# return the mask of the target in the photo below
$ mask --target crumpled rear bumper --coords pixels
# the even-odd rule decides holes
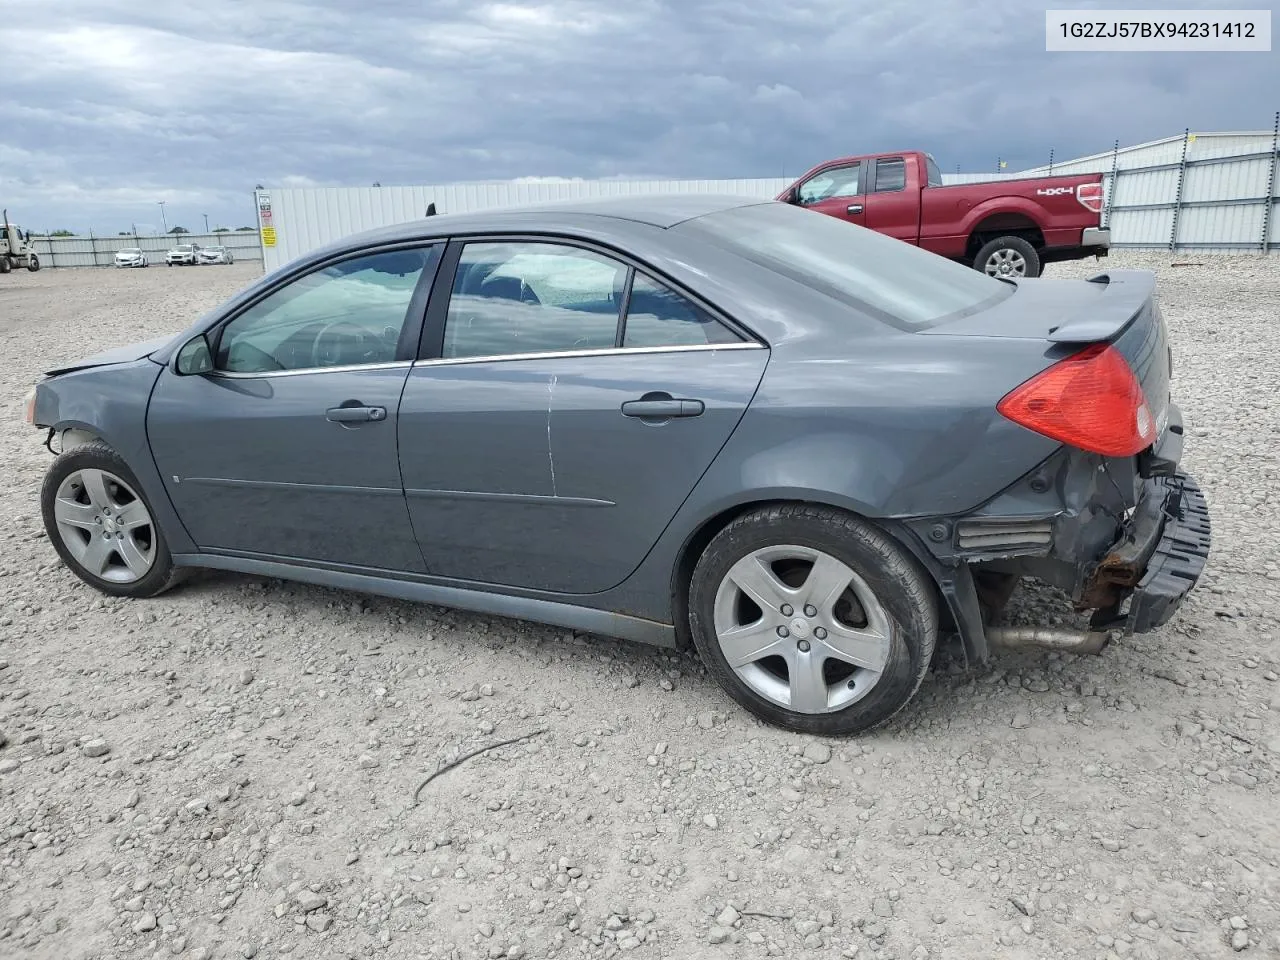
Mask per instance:
[[[1189,475],[1180,473],[1170,478],[1160,478],[1168,490],[1164,505],[1165,523],[1144,574],[1134,590],[1125,627],[1128,633],[1148,632],[1167,622],[1199,580],[1211,550],[1211,525],[1207,504],[1200,488]]]
[[[1127,633],[1146,633],[1160,627],[1170,619],[1199,580],[1211,550],[1211,523],[1204,494],[1191,476],[1181,472],[1146,479],[1144,493],[1123,536],[1098,563],[1084,592],[1089,604],[1100,606],[1091,625],[1096,629],[1122,629]],[[1120,605],[1128,598],[1127,612],[1120,614]]]

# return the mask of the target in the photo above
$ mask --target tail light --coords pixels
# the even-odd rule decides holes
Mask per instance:
[[[1015,423],[1076,448],[1112,457],[1133,456],[1149,446],[1155,438],[1155,424],[1141,386],[1123,356],[1108,344],[1094,344],[1075,354],[1065,358],[1009,392],[997,405],[998,412]]]
[[[36,390],[34,387],[24,396],[24,423],[34,426],[35,422],[35,412]]]
[[[1076,197],[1079,203],[1092,212],[1101,212],[1103,205],[1103,188],[1101,183],[1087,183],[1078,185],[1076,189]]]

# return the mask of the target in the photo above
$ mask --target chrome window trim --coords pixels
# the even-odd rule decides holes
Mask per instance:
[[[311,367],[274,371],[246,372],[214,370],[205,375],[210,377],[232,379],[255,379],[294,376],[309,374],[340,373],[370,370],[388,370],[400,368],[406,369],[414,365],[412,361],[393,361],[367,364],[352,364],[324,367]]]
[[[420,359],[414,362],[413,367],[420,367],[530,360],[539,360],[581,357],[591,357],[639,354],[655,354],[733,350],[752,350],[767,349],[764,345],[754,342],[740,342],[725,344],[707,344],[673,345],[650,347],[617,347],[489,355],[470,357]]]

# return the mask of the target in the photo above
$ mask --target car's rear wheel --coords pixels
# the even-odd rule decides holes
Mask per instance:
[[[858,517],[833,509],[799,503],[760,508],[737,518],[711,540],[698,561],[691,580],[688,605],[692,638],[708,670],[732,697],[762,720],[794,730],[825,735],[846,735],[865,731],[889,719],[910,701],[928,669],[938,633],[935,591],[916,561],[885,534]]]
[[[1037,277],[1041,271],[1041,260],[1034,246],[1026,240],[1017,236],[1009,235],[996,238],[983,245],[975,257],[973,266],[991,276],[1008,278]]]
[[[42,512],[47,535],[63,562],[81,579],[102,592],[117,596],[140,598],[157,595],[177,581],[176,570],[162,532],[134,474],[114,450],[99,440],[71,449],[56,458],[44,480],[41,496]]]

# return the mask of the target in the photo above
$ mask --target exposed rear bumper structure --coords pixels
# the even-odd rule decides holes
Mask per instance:
[[[1211,526],[1206,500],[1196,481],[1169,461],[1152,457],[1144,476],[1132,475],[1130,507],[1109,498],[1125,481],[1093,467],[1069,471],[1080,478],[1097,474],[1080,497],[1039,514],[1026,513],[1028,502],[1016,488],[1008,500],[1012,515],[984,513],[912,524],[922,549],[917,552],[934,573],[969,660],[985,662],[991,648],[1036,647],[1081,653],[1100,653],[1111,632],[1148,633],[1167,623],[1200,579],[1211,548]],[[1020,577],[1031,576],[1059,587],[1071,596],[1078,611],[1093,611],[1087,630],[987,626],[983,604],[999,610]],[[1045,488],[1045,497],[1054,497],[1055,484],[1036,484],[1042,478],[1034,474],[1029,482]]]
[[[1142,564],[1131,567],[1137,575],[1129,601],[1128,613],[1107,622],[1099,622],[1096,626],[1110,628],[1123,627],[1126,633],[1145,633],[1162,626],[1170,619],[1201,576],[1211,548],[1211,524],[1204,495],[1194,480],[1183,472],[1170,477],[1157,477],[1147,481],[1149,489],[1144,500],[1150,510],[1158,510],[1156,523],[1146,525],[1149,534],[1141,552]],[[1097,619],[1107,611],[1099,610]]]

